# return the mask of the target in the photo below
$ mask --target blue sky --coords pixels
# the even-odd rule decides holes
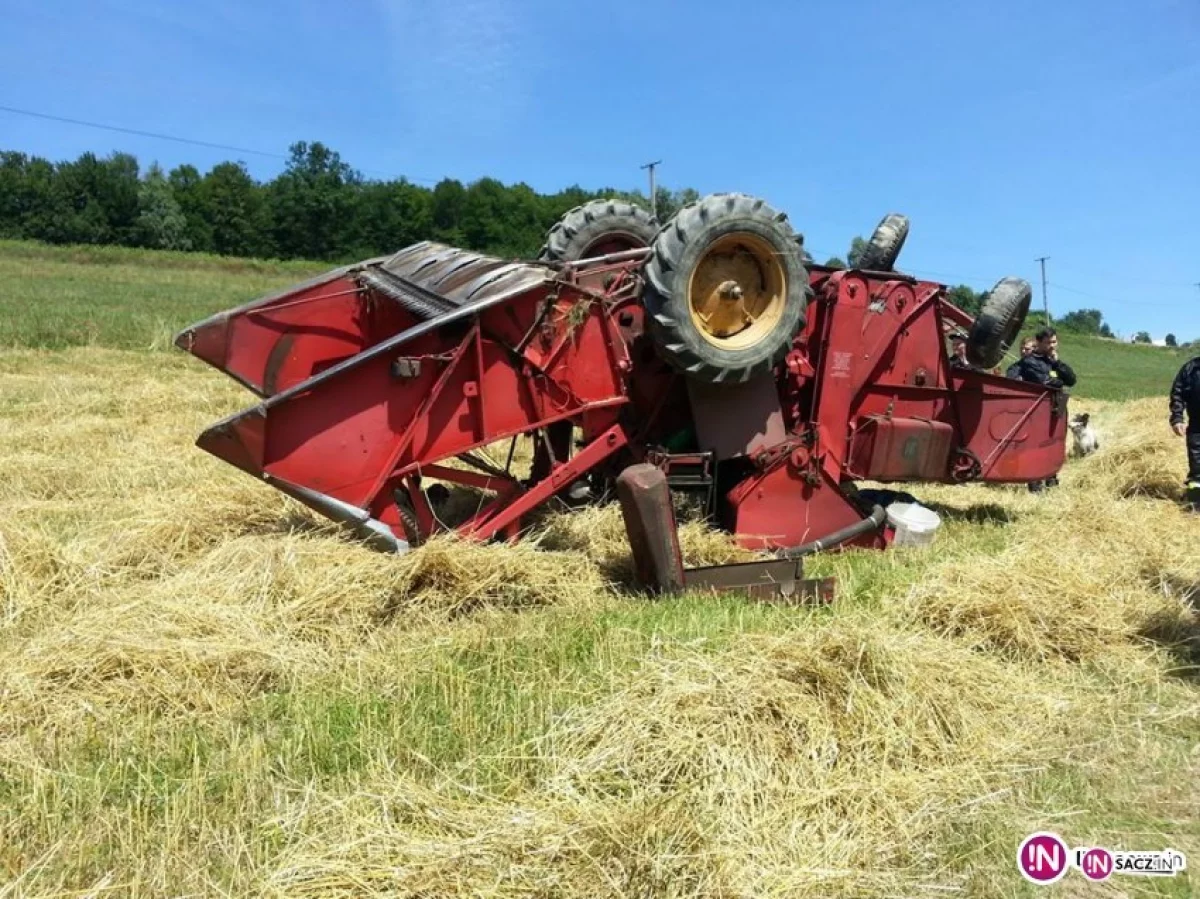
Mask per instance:
[[[259,179],[275,175],[292,140],[322,140],[367,175],[421,179],[494,177],[551,192],[567,185],[641,187],[641,163],[660,158],[659,183],[707,192],[738,190],[762,196],[787,212],[815,256],[841,255],[887,211],[905,212],[913,225],[900,267],[922,276],[983,289],[1009,273],[1028,278],[1041,302],[1037,256],[1047,255],[1051,312],[1098,307],[1117,331],[1200,336],[1200,1],[988,2],[835,3],[620,0],[584,5],[543,0],[362,0],[268,4],[215,0],[159,5],[143,0],[0,0],[0,105],[263,151],[277,156],[241,154],[103,131],[0,112],[0,146],[59,159],[120,149],[168,167],[189,161],[203,169],[227,158],[242,158]]]

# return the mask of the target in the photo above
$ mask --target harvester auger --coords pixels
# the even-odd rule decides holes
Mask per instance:
[[[589,485],[593,494],[620,494],[639,564],[662,557],[651,547],[674,518],[660,507],[668,486],[699,491],[713,519],[743,546],[793,556],[828,545],[884,548],[891,540],[881,510],[860,500],[854,482],[1020,482],[1050,478],[1063,465],[1067,417],[1061,393],[991,374],[1020,330],[1032,296],[1025,281],[1003,278],[975,319],[948,302],[946,287],[891,270],[908,230],[903,216],[885,217],[866,252],[874,270],[837,270],[810,263],[785,215],[743,194],[719,194],[686,206],[661,228],[643,209],[604,200],[573,210],[554,228],[538,261],[506,261],[428,242],[334,271],[193,325],[179,334],[175,344],[238,380],[261,398],[258,404],[209,427],[197,445],[389,549],[402,550],[444,530],[431,480],[480,490],[491,499],[453,529],[470,538],[517,537],[528,515],[553,497]],[[536,450],[528,478],[484,456],[479,449],[531,437]],[[968,329],[970,369],[951,367],[945,337],[951,326]]]

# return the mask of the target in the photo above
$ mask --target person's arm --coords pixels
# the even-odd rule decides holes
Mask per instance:
[[[1020,365],[1020,361],[1017,361],[1008,367],[1005,374],[1006,378],[1021,380]]]
[[[1185,386],[1189,378],[1190,371],[1193,366],[1193,362],[1189,361],[1178,371],[1172,384],[1169,396],[1169,409],[1170,415],[1169,422],[1172,427],[1177,429],[1183,424],[1185,407],[1184,392]]]
[[[1061,386],[1072,387],[1077,383],[1077,377],[1072,368],[1064,361],[1060,359],[1052,360],[1052,369],[1058,373],[1057,384],[1052,383],[1052,386],[1063,387]]]

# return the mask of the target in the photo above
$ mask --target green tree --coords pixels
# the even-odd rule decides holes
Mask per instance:
[[[1164,338],[1165,346],[1174,348],[1178,346],[1178,342],[1176,337],[1173,333],[1169,333]]]
[[[55,171],[53,165],[46,160],[16,152],[1,152],[0,157],[0,236],[10,238],[45,238],[46,219],[56,215],[54,187]]]
[[[320,143],[294,143],[285,171],[265,185],[254,181],[241,163],[222,162],[202,177],[194,166],[180,165],[165,176],[155,166],[142,180],[135,157],[119,153],[103,160],[88,152],[73,161],[56,163],[11,152],[0,153],[0,235],[57,242],[137,244],[182,247],[234,256],[269,255],[327,260],[387,253],[428,238],[501,256],[531,256],[538,250],[550,228],[570,209],[593,199],[616,197],[650,209],[645,194],[608,188],[592,191],[575,184],[554,194],[539,194],[526,184],[507,185],[488,177],[467,186],[447,178],[430,190],[404,181],[366,181],[331,149]],[[695,189],[657,190],[659,219],[664,221],[699,196]]]
[[[351,242],[352,254],[359,257],[389,254],[430,237],[433,229],[430,191],[401,179],[397,181],[368,183],[361,188],[355,208],[355,221]]]
[[[207,214],[213,250],[221,255],[242,256],[274,255],[275,249],[270,238],[270,222],[263,190],[255,183],[241,163],[225,162],[214,167],[205,177],[201,187],[200,207]]]
[[[978,315],[982,309],[985,295],[976,292],[968,286],[961,284],[948,290],[947,296],[951,303],[960,309],[972,315]]]
[[[1092,309],[1082,309],[1069,312],[1060,319],[1058,323],[1061,328],[1082,334],[1100,336],[1103,325],[1103,317],[1100,310]]]
[[[158,164],[153,163],[147,173],[139,190],[139,212],[133,231],[134,240],[138,245],[157,249],[186,250],[192,248],[187,233],[187,220],[174,196],[169,182]]]
[[[1152,343],[1152,339],[1149,333],[1145,331],[1138,331],[1134,338],[1134,342],[1143,343]]]
[[[362,178],[333,151],[320,142],[297,142],[291,146],[286,170],[270,184],[268,194],[273,236],[276,247],[282,256],[315,259],[334,259],[349,250],[354,222],[354,208]]]
[[[656,215],[658,220],[665,223],[676,214],[685,206],[697,201],[700,197],[696,190],[687,188],[673,192],[666,188],[660,186],[655,190],[656,208]],[[633,201],[647,209],[651,205],[638,194],[638,199]]]
[[[82,154],[76,161],[56,166],[53,181],[53,214],[42,222],[40,238],[59,243],[134,244],[136,224],[139,211],[138,201],[140,185],[137,160],[129,154],[116,153],[103,161],[90,152]]]
[[[204,178],[194,166],[186,164],[177,167],[169,173],[168,178],[173,195],[187,221],[187,237],[192,249],[197,251],[210,252],[214,249],[211,222],[211,211],[207,205],[207,199],[204,187]]]
[[[850,249],[847,258],[847,263],[850,268],[858,268],[863,254],[869,246],[868,242],[860,236],[855,236],[852,241]]]
[[[824,264],[827,267],[835,269],[844,269],[847,267],[845,261],[838,257],[830,257]]]
[[[431,200],[431,212],[433,224],[433,239],[453,245],[461,245],[464,241],[460,225],[467,192],[460,181],[452,179],[443,179],[433,188]]]

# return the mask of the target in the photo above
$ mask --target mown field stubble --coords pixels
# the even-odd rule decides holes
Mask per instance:
[[[201,427],[249,402],[244,391],[180,353],[146,351],[138,329],[160,320],[173,328],[230,303],[228,294],[180,310],[148,255],[122,309],[110,344],[51,349],[9,338],[0,363],[0,895],[815,896],[1036,895],[1015,870],[1015,847],[1029,831],[1055,829],[1073,845],[1182,850],[1200,865],[1200,619],[1196,524],[1177,508],[1183,449],[1166,428],[1162,396],[1128,402],[1075,398],[1101,431],[1102,450],[1065,468],[1060,489],[1038,498],[1014,487],[923,487],[913,492],[944,515],[932,548],[819,557],[812,569],[840,577],[840,601],[826,610],[785,609],[729,597],[650,600],[630,593],[620,513],[613,507],[547,515],[533,538],[515,546],[474,546],[440,539],[399,560],[364,549],[304,509],[192,447]],[[1097,889],[1073,872],[1056,890],[1076,894],[1190,896],[1195,871],[1170,879],[1118,877]],[[725,539],[692,522],[683,531],[689,564],[737,557]],[[246,283],[234,302],[299,276],[278,270]],[[64,254],[56,263],[74,285],[86,283],[91,267]],[[43,280],[29,290],[51,303],[56,291]]]

